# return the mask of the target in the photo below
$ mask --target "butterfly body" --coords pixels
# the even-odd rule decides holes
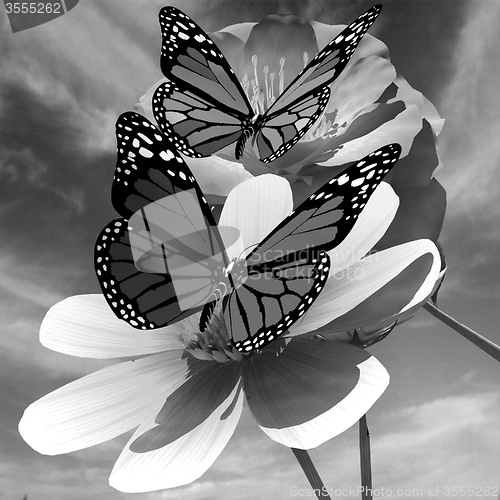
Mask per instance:
[[[216,306],[220,306],[228,333],[235,347],[243,353],[261,348],[284,333],[307,312],[327,282],[331,265],[328,252],[340,244],[350,232],[372,193],[398,159],[401,149],[398,144],[391,144],[371,153],[322,186],[259,242],[244,242],[253,246],[246,255],[229,259],[224,243],[231,245],[239,235],[240,228],[221,228],[223,239],[205,198],[194,177],[182,158],[152,123],[138,113],[128,112],[120,116],[116,125],[118,156],[112,191],[113,206],[123,218],[112,221],[101,232],[95,246],[95,270],[104,296],[116,316],[135,328],[145,330],[167,326],[197,312],[201,312],[200,331],[208,327]]]
[[[330,98],[330,85],[340,74],[349,61],[359,42],[380,13],[381,6],[376,5],[362,15],[318,53],[304,69],[277,98],[269,98],[266,82],[267,106],[262,105],[258,98],[252,106],[236,75],[218,47],[194,21],[175,7],[165,7],[160,11],[159,18],[162,31],[162,49],[160,64],[163,73],[169,80],[158,87],[153,96],[153,113],[160,128],[179,151],[191,157],[206,157],[236,143],[234,156],[238,159],[242,157],[247,141],[252,137],[252,144],[260,160],[265,163],[272,162],[284,154],[308,133],[324,112]],[[259,94],[258,84],[254,83],[252,92]]]

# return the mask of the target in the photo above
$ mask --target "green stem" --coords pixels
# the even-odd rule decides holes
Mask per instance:
[[[311,460],[307,451],[306,450],[291,448],[294,454],[302,468],[312,487],[314,492],[319,500],[331,500],[318,473]]]
[[[441,311],[428,301],[423,307],[424,309],[460,334],[478,347],[498,361],[500,361],[500,347],[493,342],[482,336],[473,330],[459,322],[450,316]]]
[[[359,434],[360,456],[361,482],[362,488],[362,500],[372,500],[372,485],[371,462],[370,439],[370,435],[367,424],[366,415],[364,415],[359,421]]]

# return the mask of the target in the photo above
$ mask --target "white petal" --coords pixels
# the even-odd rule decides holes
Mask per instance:
[[[71,296],[53,306],[47,313],[40,328],[40,341],[45,347],[65,354],[82,357],[97,358],[111,358],[135,356],[176,349],[184,349],[184,344],[178,339],[179,324],[152,331],[143,331],[135,329],[115,316],[102,294]]]
[[[330,275],[327,283],[318,298],[311,307],[300,324],[296,328],[292,329],[291,334],[296,335],[313,331],[330,322],[349,311],[373,294],[399,274],[413,262],[423,255],[430,253],[433,258],[432,268],[427,278],[426,282],[436,278],[436,272],[439,273],[440,259],[438,250],[435,244],[429,240],[417,240],[381,251],[371,255],[352,265],[341,273]],[[416,294],[420,297],[424,292]],[[412,306],[407,306],[404,310]]]
[[[336,342],[324,341],[328,345],[330,366],[338,372],[338,387],[332,386],[331,391],[342,393],[349,387],[347,394],[331,408],[305,422],[287,427],[280,426],[273,428],[260,425],[261,429],[272,439],[286,446],[302,449],[309,449],[314,448],[345,431],[359,420],[377,400],[388,386],[390,377],[387,371],[377,359],[360,349],[350,345]],[[295,406],[297,398],[291,397],[283,403],[288,408],[282,408],[283,413],[287,410],[299,412],[300,408]],[[321,386],[323,378],[328,378],[328,370],[323,370],[323,377],[312,368],[310,377],[320,377],[316,385]],[[354,363],[358,361],[355,365],[359,371],[355,381],[351,381],[353,373],[349,368],[349,362]],[[308,404],[314,403],[315,394],[313,390],[303,397]],[[290,379],[297,377],[300,382],[299,373],[295,373],[290,365]],[[272,420],[272,415],[266,415],[265,410],[260,416]],[[255,402],[250,398],[249,402],[251,409]],[[298,388],[303,386],[298,382]],[[350,389],[350,383],[355,384]],[[328,398],[329,394],[323,397]]]
[[[402,148],[401,158],[405,157],[408,153],[415,137],[422,128],[422,118],[419,110],[416,105],[409,105],[405,110],[400,113],[392,120],[385,123],[371,132],[361,137],[344,143],[342,149],[336,152],[332,158],[326,161],[317,164],[321,166],[331,166],[342,165],[360,158],[381,147],[390,143],[399,143]]]
[[[293,211],[293,200],[290,185],[284,178],[270,174],[266,174],[251,179],[240,184],[233,189],[227,199],[222,211],[219,226],[228,226],[237,228],[241,233],[241,239],[239,244],[227,249],[229,258],[239,257],[241,253],[249,247],[257,244],[287,216]]]
[[[222,196],[227,196],[232,189],[244,181],[253,177],[240,163],[232,162],[223,159],[216,156],[212,156],[207,158],[192,158],[184,157],[185,161],[193,173],[204,194],[214,194]]]
[[[24,440],[36,451],[49,455],[62,454],[89,447],[117,437],[142,423],[152,411],[158,411],[168,395],[183,384],[188,370],[186,360],[181,358],[182,351],[170,351],[108,367],[70,383],[36,401],[27,408],[19,424],[19,431]]]
[[[116,462],[110,477],[110,485],[120,491],[133,493],[151,491],[179,486],[189,483],[199,478],[213,463],[220,454],[232,435],[240,418],[243,404],[243,393],[239,382],[223,403],[200,425],[172,443],[157,450],[141,453],[135,453],[129,450],[129,445],[143,433],[156,426],[154,420],[156,415],[152,415],[147,423],[143,424],[134,434]]]
[[[356,223],[348,235],[338,246],[328,252],[331,260],[331,269],[330,274],[338,272],[363,258],[375,245],[383,236],[392,222],[396,214],[399,204],[399,198],[389,184],[382,182],[372,195],[358,219]]]
[[[338,113],[335,119],[336,123],[350,125],[356,116],[368,109],[372,106],[396,77],[396,72],[394,66],[388,61],[382,57],[371,56],[354,62],[348,66],[334,82],[331,87],[332,95],[328,105],[329,109],[334,110],[336,109]]]

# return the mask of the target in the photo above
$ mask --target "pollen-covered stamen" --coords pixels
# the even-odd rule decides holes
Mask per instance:
[[[269,66],[265,65],[262,69],[262,74],[259,80],[258,67],[258,56],[254,54],[252,57],[253,72],[254,72],[253,78],[249,79],[247,73],[244,74],[241,81],[242,87],[249,100],[251,106],[257,115],[262,115],[270,108],[277,98],[284,90],[285,74],[284,68],[285,64],[285,57],[280,57],[280,64],[278,89],[274,88],[276,73],[269,70]],[[307,53],[305,53],[305,60],[307,60]]]
[[[306,142],[315,140],[321,137],[326,138],[327,134],[332,132],[332,122],[330,118],[331,113],[326,113],[325,110],[319,119],[315,122],[311,128],[305,135],[301,140]]]
[[[279,95],[281,95],[283,93],[284,89],[284,73],[285,57],[281,57],[280,60],[279,82]]]
[[[223,363],[230,361],[241,361],[243,356],[233,345],[228,335],[222,311],[222,305],[220,300],[204,332],[184,333],[180,335],[181,341],[186,345],[186,351],[198,359]]]
[[[304,50],[303,57],[304,68],[306,67],[309,61],[309,56],[307,52],[305,51]]]

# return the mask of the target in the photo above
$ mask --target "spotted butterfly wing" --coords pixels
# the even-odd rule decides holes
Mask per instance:
[[[376,5],[366,12],[344,30],[321,51],[316,56],[267,110],[253,109],[233,70],[219,49],[206,33],[189,17],[174,7],[164,7],[159,14],[162,35],[161,70],[169,80],[158,87],[153,96],[153,114],[161,129],[182,153],[192,157],[208,156],[235,143],[235,158],[241,158],[247,140],[252,137],[260,160],[269,163],[282,155],[307,133],[322,114],[330,97],[330,85],[338,76],[347,64],[359,42],[380,13],[381,5]]]
[[[239,282],[238,271],[234,273],[236,284],[233,293],[226,298],[225,311],[226,325],[236,347],[244,352],[264,346],[281,334],[303,315],[314,301],[324,285],[329,271],[330,263],[327,252],[338,246],[350,232],[374,191],[397,161],[401,152],[400,144],[389,144],[371,153],[323,185],[286,218],[250,252],[244,261],[248,277]],[[298,294],[287,293],[285,302],[280,294],[284,288],[292,289],[296,286],[301,287],[306,282],[298,279],[305,272],[315,272],[315,286],[308,291],[298,288]],[[279,320],[269,322],[264,316],[264,312],[274,311]]]
[[[125,218],[114,220],[103,229],[97,240],[95,250],[95,266],[97,277],[106,300],[116,315],[136,328],[149,329],[168,325],[202,308],[205,302],[199,297],[199,306],[185,309],[179,306],[182,300],[197,296],[210,296],[214,289],[213,274],[221,273],[228,263],[222,240],[206,200],[193,175],[180,156],[172,150],[159,130],[144,117],[131,111],[121,115],[117,121],[116,132],[118,147],[117,163],[112,188],[112,202],[115,210]],[[174,201],[178,221],[188,208],[185,201],[179,202],[179,195],[191,193],[191,197],[200,209],[204,220],[191,232],[189,246],[179,238],[171,238],[162,244],[161,251],[169,254],[168,260],[161,258],[162,271],[150,272],[151,268],[159,268],[153,256],[143,262],[144,270],[139,270],[132,251],[139,249],[137,241],[131,241],[130,221],[135,214],[143,213],[146,207],[168,197]],[[173,278],[181,280],[182,272],[176,270],[194,262],[198,263],[196,280],[189,276],[184,276],[183,294],[187,297],[180,297]],[[205,264],[210,256],[219,258],[216,264],[212,258],[208,270]],[[185,218],[187,225],[192,223],[186,213]]]
[[[112,198],[115,209],[127,218],[117,219],[108,224],[98,237],[95,249],[95,264],[97,277],[106,300],[115,314],[135,328],[152,329],[168,325],[196,312],[203,307],[210,311],[208,322],[214,307],[211,295],[227,277],[224,271],[229,265],[221,238],[205,199],[194,178],[180,156],[169,150],[162,135],[147,119],[135,113],[124,113],[117,121],[118,160],[112,190]],[[315,298],[324,284],[319,275],[325,261],[305,260],[294,264],[296,276],[279,277],[269,274],[269,283],[277,280],[281,283],[282,291],[276,302],[265,311],[262,317],[267,326],[273,327],[272,322],[279,322],[274,309],[278,304],[283,315],[299,315],[287,297],[305,293]],[[143,239],[147,243],[151,240],[147,257],[140,262],[133,256],[141,242],[137,243],[135,225],[148,225],[152,220],[147,210],[166,198],[174,202],[164,214],[163,221],[154,227],[148,227]],[[172,222],[185,214],[189,220],[194,212],[188,203],[194,199],[201,208],[205,221],[200,232],[200,222],[193,225],[195,229],[186,239],[165,237],[165,226],[172,232]],[[283,283],[300,280],[300,290],[295,283],[283,288]],[[181,196],[193,190],[197,196]],[[311,274],[312,278],[303,277],[303,272]],[[161,248],[161,253],[154,253],[155,248]],[[235,290],[228,286],[230,294]],[[158,233],[163,240],[158,242]],[[193,253],[202,255],[193,258]]]

